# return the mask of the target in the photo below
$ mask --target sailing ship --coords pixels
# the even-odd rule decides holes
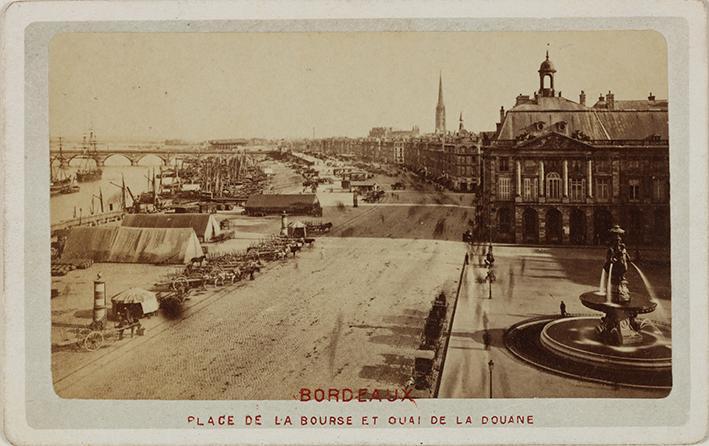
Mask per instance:
[[[60,194],[65,194],[79,192],[80,188],[71,176],[66,174],[65,170],[61,167],[64,165],[63,146],[62,139],[60,136],[59,141],[59,156],[58,158],[60,165],[56,175],[50,164],[50,196]]]
[[[84,135],[83,142],[84,162],[83,164],[76,173],[76,177],[77,181],[82,182],[96,181],[101,179],[103,172],[101,168],[90,164],[91,156],[97,154],[97,145],[95,136],[93,131],[90,132],[89,140],[87,145],[86,137]]]

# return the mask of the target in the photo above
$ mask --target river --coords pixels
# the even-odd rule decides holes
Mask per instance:
[[[100,202],[98,197],[102,192],[104,204],[104,211],[109,212],[111,204],[114,210],[120,209],[122,176],[125,180],[125,184],[134,195],[147,191],[149,187],[147,177],[150,177],[153,168],[158,172],[159,166],[134,166],[112,165],[103,167],[103,174],[101,179],[96,181],[78,183],[80,187],[80,192],[69,194],[59,194],[50,198],[50,212],[52,224],[75,217],[90,215],[93,201],[94,213],[100,213]],[[73,175],[79,167],[71,166],[62,170],[64,175]],[[127,199],[129,206],[132,201],[127,193]],[[60,169],[54,167],[55,176]]]

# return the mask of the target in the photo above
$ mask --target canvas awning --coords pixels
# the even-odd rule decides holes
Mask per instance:
[[[159,307],[159,304],[157,299],[155,293],[139,288],[130,288],[115,295],[111,298],[112,303],[117,304],[117,303],[128,304],[140,304],[144,314],[151,313],[157,311]]]

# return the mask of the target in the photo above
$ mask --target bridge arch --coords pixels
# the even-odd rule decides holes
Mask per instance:
[[[167,165],[168,163],[167,156],[163,155],[149,153],[145,154],[137,155],[134,159],[134,163],[137,165],[146,165],[143,161],[147,159],[150,160],[155,160],[155,159],[159,160],[161,165]],[[156,163],[149,163],[148,165],[152,165]]]
[[[133,165],[134,163],[132,158],[122,153],[112,153],[107,155],[104,159],[104,164],[113,165]],[[118,164],[115,163],[122,160],[128,161]],[[111,163],[107,161],[112,160]]]
[[[86,163],[92,164],[98,167],[99,163],[93,156],[87,155],[77,154],[69,157],[67,162],[69,166],[76,167],[82,166]]]

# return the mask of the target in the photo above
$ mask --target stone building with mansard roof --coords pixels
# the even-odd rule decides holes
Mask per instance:
[[[610,91],[591,106],[586,105],[586,95],[582,90],[577,103],[556,93],[554,85],[555,67],[548,55],[539,68],[539,89],[532,97],[520,94],[511,110],[500,109],[500,121],[484,147],[482,219],[485,235],[494,241],[533,244],[600,244],[606,241],[609,227],[619,223],[626,231],[628,245],[669,245],[669,187],[668,102],[649,95],[647,100],[617,100]]]

